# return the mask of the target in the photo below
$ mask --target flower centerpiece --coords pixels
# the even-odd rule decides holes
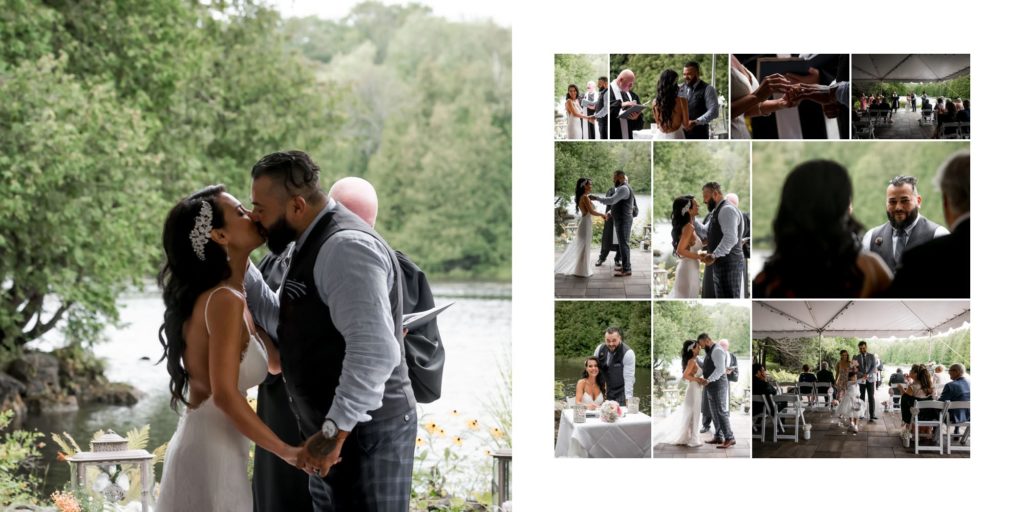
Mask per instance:
[[[615,400],[610,400],[603,403],[600,408],[600,419],[605,422],[614,422],[623,415],[620,405]]]

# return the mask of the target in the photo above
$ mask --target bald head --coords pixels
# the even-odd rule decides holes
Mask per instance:
[[[725,200],[733,206],[738,208],[739,206],[739,199],[737,194],[733,193],[729,193],[725,195]]]
[[[724,351],[728,352],[729,348],[729,340],[725,339],[722,339],[718,342]]]
[[[626,91],[630,90],[635,80],[635,75],[631,70],[627,69],[620,72],[620,73],[616,79],[616,83],[618,84],[619,88]]]
[[[363,220],[372,227],[375,225],[378,207],[378,201],[376,192],[372,184],[362,178],[354,177],[345,177],[334,183],[329,192],[330,197],[339,202]]]

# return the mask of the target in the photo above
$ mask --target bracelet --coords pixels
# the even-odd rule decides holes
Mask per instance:
[[[762,111],[762,103],[764,102],[758,102],[757,105],[758,111],[758,115],[760,116],[764,116],[764,114]]]

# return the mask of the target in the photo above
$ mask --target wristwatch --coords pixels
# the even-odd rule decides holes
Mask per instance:
[[[332,440],[336,437],[339,431],[338,427],[333,420],[329,419],[325,419],[322,425],[321,433],[326,439]]]

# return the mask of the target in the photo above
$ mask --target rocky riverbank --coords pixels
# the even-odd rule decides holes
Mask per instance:
[[[81,348],[57,349],[51,353],[32,351],[23,354],[4,365],[0,365],[0,410],[14,410],[13,427],[17,428],[28,414],[34,414],[75,411],[81,405],[93,403],[130,406],[136,404],[144,394],[130,384],[109,381],[104,374],[102,362]]]

